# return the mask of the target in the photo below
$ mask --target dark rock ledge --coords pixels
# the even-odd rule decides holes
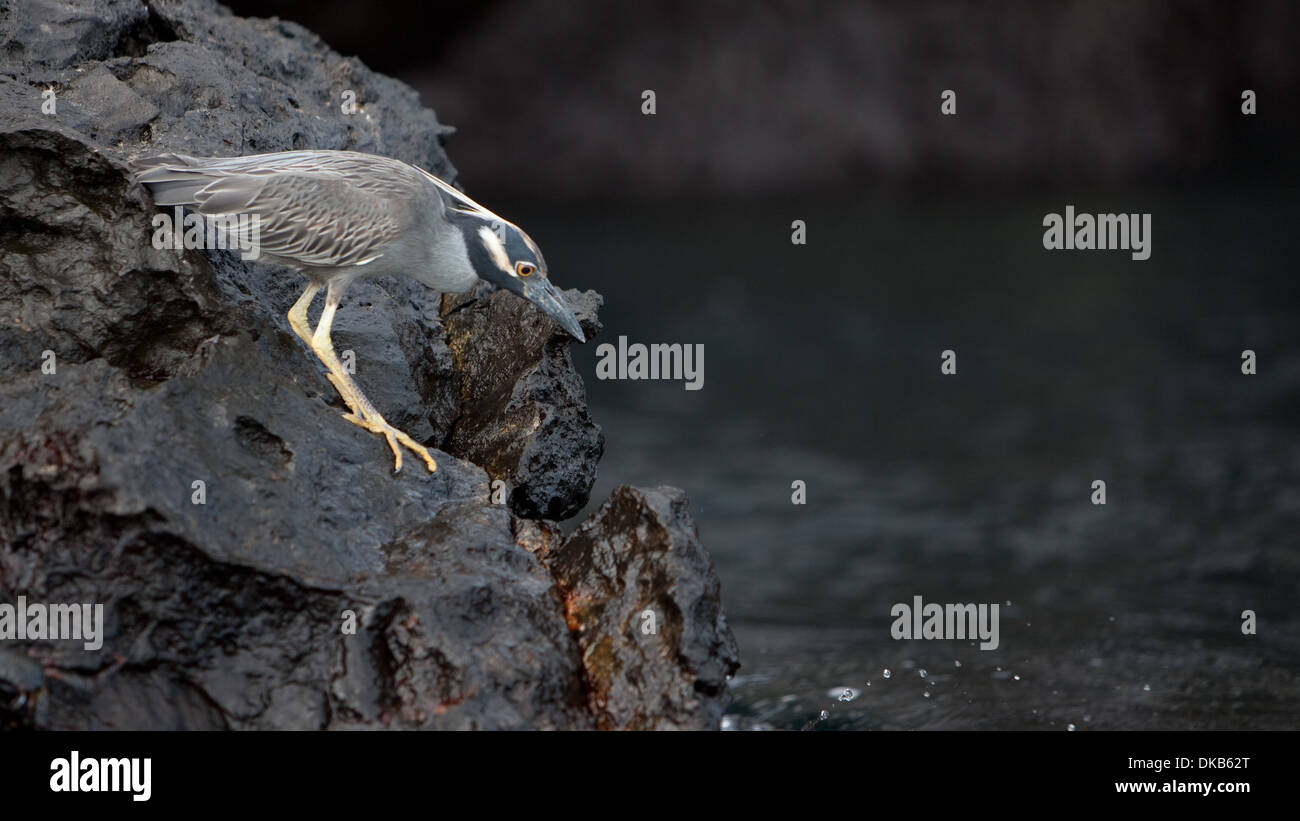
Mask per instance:
[[[168,150],[221,156],[309,147],[349,148],[394,156],[454,178],[441,144],[449,132],[406,86],[331,52],[314,34],[292,23],[236,18],[216,3],[113,0],[41,4],[0,2],[0,602],[101,602],[107,619],[103,648],[86,652],[78,642],[0,641],[0,728],[714,728],[719,724],[737,651],[721,610],[718,580],[678,490],[621,488],[566,540],[555,523],[586,504],[604,445],[564,338],[552,323],[514,297],[487,291],[441,300],[414,283],[383,281],[355,285],[335,324],[336,347],[355,351],[358,380],[391,421],[440,449],[432,478],[411,464],[394,478],[383,442],[340,419],[341,402],[283,317],[302,287],[296,275],[223,252],[163,252],[150,247],[152,201],[129,181],[128,158]],[[570,292],[586,332],[598,333],[598,294]],[[507,483],[507,505],[491,504],[493,479]],[[355,91],[359,112],[340,114],[342,91]],[[57,115],[40,112],[45,89],[57,93]],[[357,614],[357,633],[343,634],[343,613]],[[46,350],[55,353],[56,373],[41,372]],[[206,504],[191,503],[196,481],[204,482]]]

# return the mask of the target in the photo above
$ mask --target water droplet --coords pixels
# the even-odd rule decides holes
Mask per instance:
[[[1010,600],[1006,600],[1005,602],[1005,606],[1009,607],[1012,606],[1012,602]]]
[[[824,721],[829,717],[829,712],[823,709],[820,713],[819,720]]]
[[[959,660],[955,660],[954,663],[956,668],[961,668],[962,664]]]
[[[1067,731],[1075,731],[1076,729],[1076,725],[1072,723],[1067,726]]]
[[[923,668],[919,671],[919,676],[923,679],[927,677],[928,673],[926,672],[928,671]]]
[[[1145,684],[1143,687],[1143,691],[1146,692],[1150,692],[1151,688],[1149,684]]]
[[[928,698],[930,698],[930,694],[928,691],[924,691],[926,692],[923,692],[923,697]]]
[[[1019,676],[1018,674],[1013,676],[1014,681],[1020,681],[1021,679],[1020,674]]]
[[[883,677],[886,679],[890,678],[892,674],[889,668],[885,668],[883,671]]]
[[[853,700],[858,696],[860,691],[853,688],[843,688],[841,692],[838,693],[838,702],[849,702]],[[836,695],[833,691],[831,694]]]

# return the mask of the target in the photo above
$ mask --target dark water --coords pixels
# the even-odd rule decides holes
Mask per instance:
[[[604,498],[615,482],[683,486],[722,579],[724,600],[743,655],[728,726],[789,728],[1297,728],[1300,724],[1300,296],[1296,201],[1267,190],[1183,189],[980,197],[817,199],[627,207],[500,204],[540,241],[559,285],[596,288],[606,296],[604,341],[704,343],[705,389],[688,393],[679,382],[596,381],[593,343],[576,355],[608,444],[594,498]],[[1042,218],[1070,204],[1081,210],[1153,213],[1152,257],[1140,263],[1124,252],[1043,251]],[[889,608],[916,595],[928,602],[1001,603],[1000,648],[982,652],[969,641],[895,641]],[[790,245],[790,220],[807,220],[808,246]],[[958,375],[940,375],[940,351],[956,351]],[[1258,354],[1258,375],[1241,374],[1241,351]],[[794,480],[807,482],[808,504],[790,504]],[[1241,612],[1256,611],[1258,634],[1242,635]],[[1107,504],[1090,503],[1095,479],[1106,481]]]

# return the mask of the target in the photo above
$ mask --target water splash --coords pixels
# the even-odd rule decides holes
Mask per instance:
[[[802,726],[803,731],[811,730],[829,719],[831,710],[838,706],[852,701],[858,697],[862,691],[856,688],[844,686],[834,687],[827,691],[827,695],[837,700],[837,704],[832,704],[830,710],[826,709],[820,710],[819,715]],[[869,681],[866,686],[871,686]]]
[[[826,709],[821,710],[816,718],[803,725],[802,730],[807,731],[814,729],[819,724],[825,721],[829,718],[829,713]]]

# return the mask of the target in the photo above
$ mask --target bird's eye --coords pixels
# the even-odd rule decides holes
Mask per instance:
[[[516,272],[519,277],[527,277],[531,275],[536,271],[535,266],[525,262],[518,262],[516,265]]]

